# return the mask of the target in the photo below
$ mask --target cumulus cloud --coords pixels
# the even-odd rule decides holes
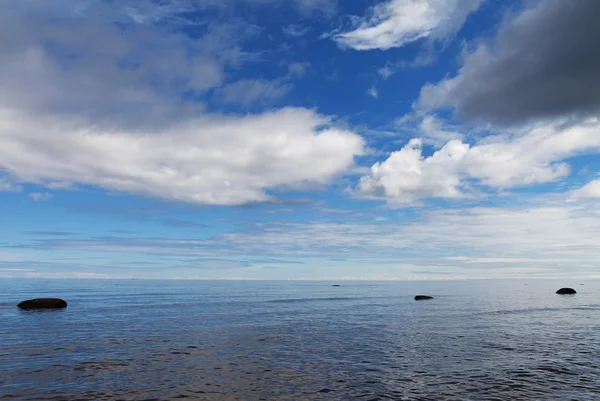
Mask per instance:
[[[422,141],[418,139],[413,139],[399,151],[393,152],[385,162],[379,162],[372,166],[369,175],[361,177],[357,189],[359,194],[370,197],[387,199],[390,203],[409,204],[419,199],[431,197],[458,198],[464,196],[460,190],[461,178],[458,172],[448,170],[468,152],[468,145],[457,142],[450,143],[427,159],[422,156]]]
[[[327,127],[329,120],[309,110],[290,108],[263,114],[240,117],[220,117],[212,115],[174,124],[158,132],[133,132],[103,129],[73,120],[66,120],[51,116],[32,116],[26,113],[0,110],[0,164],[25,182],[67,181],[74,183],[96,185],[103,188],[198,203],[217,204],[238,204],[271,200],[266,192],[270,189],[315,183],[324,184],[353,165],[353,157],[363,152],[363,139],[350,132]]]
[[[387,49],[401,47],[409,43],[422,39],[439,40],[455,33],[464,23],[468,15],[479,7],[481,0],[387,0],[376,5],[369,9],[367,16],[355,19],[355,28],[347,32],[334,34],[333,39],[341,46],[359,50]]]
[[[312,110],[292,108],[242,116],[207,113],[202,102],[207,91],[222,85],[226,66],[239,64],[242,43],[256,34],[256,28],[235,19],[226,21],[186,19],[187,2],[159,3],[148,1],[107,4],[101,1],[66,1],[43,2],[24,0],[6,7],[0,15],[0,134],[0,166],[18,181],[68,189],[79,184],[94,185],[106,189],[197,203],[231,205],[272,200],[269,192],[276,189],[326,183],[352,166],[354,157],[363,153],[363,140],[353,132],[333,128],[331,119]],[[223,91],[226,100],[238,95],[244,102],[277,97],[290,88],[271,86],[266,82],[243,81]],[[184,30],[201,23],[203,35],[191,37]],[[5,191],[11,187],[5,180],[0,182]]]
[[[466,56],[463,66],[455,77],[443,80],[436,84],[423,86],[419,102],[422,107],[431,108],[448,107],[454,109],[457,115],[470,122],[489,122],[507,125],[526,123],[532,120],[570,116],[584,116],[597,115],[600,111],[600,47],[600,26],[596,16],[600,14],[600,2],[593,0],[567,1],[555,0],[542,0],[532,7],[504,21],[492,43],[482,43]]]
[[[422,139],[413,139],[402,149],[391,154],[387,160],[374,164],[369,174],[362,177],[357,186],[357,193],[362,196],[384,199],[392,206],[407,205],[424,198],[460,198],[470,196],[469,188],[474,185],[496,189],[518,187],[533,184],[553,181],[566,176],[570,173],[569,165],[564,162],[565,158],[585,152],[600,152],[600,121],[596,118],[579,124],[569,126],[557,125],[546,125],[537,127],[524,135],[497,137],[480,144],[470,145],[459,140],[452,140],[431,156],[425,157],[422,151]]]

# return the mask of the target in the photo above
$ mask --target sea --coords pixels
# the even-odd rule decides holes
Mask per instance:
[[[5,400],[341,400],[600,400],[600,281],[561,280],[370,281],[211,281],[4,279],[0,281],[0,399]],[[22,311],[15,306],[19,301],[38,297],[61,297],[69,303],[67,309],[48,311]],[[578,291],[575,296],[560,296],[554,292],[565,285]],[[414,301],[414,295],[433,295],[432,301]]]

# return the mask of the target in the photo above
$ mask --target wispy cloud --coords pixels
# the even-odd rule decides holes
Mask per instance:
[[[338,0],[293,0],[296,7],[298,11],[305,15],[308,15],[317,12],[321,13],[327,16],[332,16],[337,12],[338,6]],[[282,0],[286,2],[288,0]]]
[[[293,78],[302,78],[307,72],[307,71],[310,67],[310,63],[306,62],[293,62],[288,65],[288,79]]]
[[[418,219],[405,221],[401,224],[391,221],[366,224],[316,222],[312,223],[267,223],[221,234],[205,239],[183,238],[133,238],[111,237],[80,239],[43,238],[19,246],[26,249],[45,250],[66,250],[164,255],[183,257],[210,257],[216,252],[223,255],[223,259],[260,264],[265,262],[237,259],[246,255],[271,255],[271,264],[280,262],[289,269],[288,263],[299,260],[312,264],[328,259],[344,259],[347,266],[367,263],[381,265],[384,270],[398,265],[399,273],[410,271],[439,269],[457,274],[467,271],[477,275],[521,272],[526,275],[528,266],[550,274],[588,274],[594,267],[594,259],[600,256],[600,215],[596,211],[599,205],[595,203],[584,208],[578,203],[565,204],[563,199],[541,204],[532,198],[530,204],[517,207],[479,207],[463,209],[439,209],[425,210]],[[372,267],[373,275],[380,268]]]
[[[24,233],[28,235],[34,236],[38,236],[63,237],[76,235],[76,233],[65,231],[53,231],[41,230],[38,230],[34,231],[25,231]]]
[[[306,26],[301,24],[291,24],[283,27],[282,26],[282,31],[285,35],[293,37],[301,37],[305,35],[309,32],[310,32],[312,28],[310,26]]]
[[[333,38],[339,45],[357,50],[389,49],[402,46],[421,39],[442,39],[455,33],[464,23],[468,15],[477,9],[480,4],[481,0],[451,0],[447,1],[427,0],[387,0],[377,4],[368,11],[367,16],[354,19],[353,29],[343,33],[334,33]]]
[[[0,192],[18,192],[22,191],[23,187],[19,185],[14,183],[12,179],[10,179],[7,175],[3,175],[1,169],[0,171]]]
[[[180,228],[204,228],[209,227],[205,224],[192,221],[188,221],[173,219],[164,219],[166,220],[161,220],[160,223],[164,225],[169,227]]]
[[[376,99],[378,98],[378,91],[376,87],[374,86],[370,88],[369,88],[367,92],[368,95]]]
[[[40,193],[42,192],[35,192],[33,193],[29,193],[28,196],[32,199],[37,202],[42,202],[47,201],[54,197],[54,195],[50,193],[46,192]]]
[[[389,78],[394,74],[396,69],[395,70],[394,66],[388,63],[384,66],[378,69],[377,68],[377,72],[385,81]]]
[[[215,90],[216,99],[221,102],[231,104],[238,104],[242,106],[247,107],[257,103],[262,106],[269,105],[282,98],[294,88],[293,84],[282,79],[271,80],[255,79],[245,79],[233,82]]]
[[[571,192],[571,195],[577,198],[596,198],[600,199],[600,179],[596,179],[588,183],[582,187]]]

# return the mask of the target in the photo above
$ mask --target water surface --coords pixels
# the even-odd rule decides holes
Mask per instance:
[[[600,283],[513,280],[413,282],[278,282],[98,280],[0,280],[0,400],[325,400],[600,400]],[[62,311],[20,311],[15,305],[21,300],[44,296],[63,297],[70,305]],[[565,284],[578,290],[577,296],[560,296],[553,293]],[[412,297],[417,294],[435,295],[435,300],[415,302]]]

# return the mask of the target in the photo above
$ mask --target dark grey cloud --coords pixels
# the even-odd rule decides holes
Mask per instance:
[[[600,0],[541,0],[535,7],[526,9],[519,14],[506,19],[501,25],[492,43],[481,44],[465,58],[464,64],[456,77],[444,80],[434,85],[427,85],[421,90],[420,105],[428,108],[451,107],[459,117],[469,122],[488,122],[504,125],[522,124],[534,120],[562,117],[584,117],[600,112]]]

